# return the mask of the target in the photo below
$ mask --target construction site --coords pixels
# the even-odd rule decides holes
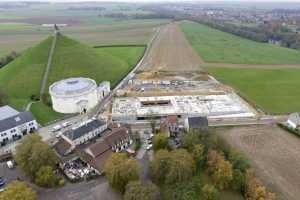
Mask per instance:
[[[120,122],[133,123],[140,121],[148,121],[153,118],[158,120],[166,117],[170,115],[176,115],[181,118],[196,116],[202,116],[211,119],[242,118],[255,118],[257,112],[241,98],[229,87],[222,84],[212,77],[208,75],[206,71],[201,68],[203,61],[193,49],[185,38],[183,34],[175,22],[161,28],[158,33],[145,57],[137,71],[129,81],[127,85],[117,91],[117,97],[113,100],[112,107],[112,120]]]

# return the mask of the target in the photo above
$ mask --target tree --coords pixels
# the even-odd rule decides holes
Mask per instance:
[[[157,183],[166,183],[168,184],[176,182],[180,182],[185,181],[192,177],[195,171],[195,163],[192,157],[187,151],[183,149],[178,149],[180,150],[175,150],[171,152],[169,152],[165,150],[159,150],[155,155],[154,159],[151,163],[150,167],[151,169],[151,173],[154,179]]]
[[[25,184],[24,183],[19,181],[15,181],[15,182],[10,183],[2,193],[0,193],[0,199],[3,200],[37,200],[37,196],[35,192]]]
[[[154,159],[150,164],[151,174],[152,174],[154,181],[160,184],[164,183],[167,172],[168,173],[172,158],[171,157],[171,153],[166,150],[160,150],[155,153],[155,155]]]
[[[127,155],[123,153],[115,153],[106,161],[104,170],[107,178],[111,187],[118,191],[122,193],[124,193],[126,185],[131,181],[139,180],[140,168],[137,161],[132,159],[129,159]]]
[[[129,182],[126,187],[126,191],[124,196],[124,200],[159,200],[160,198],[160,193],[158,188],[154,184],[150,183],[144,185],[139,181],[131,181],[133,182]]]
[[[56,165],[58,161],[57,155],[55,153],[47,144],[42,141],[40,136],[35,134],[30,134],[32,135],[27,135],[16,148],[16,155],[15,157],[18,164],[23,171],[28,176],[33,180],[35,180],[37,172],[39,171],[41,167],[45,166],[49,166],[53,168],[55,168]]]
[[[249,160],[241,153],[233,149],[230,149],[229,152],[228,159],[232,164],[234,169],[237,169],[244,173],[251,167]]]
[[[208,171],[212,176],[214,182],[218,187],[221,190],[229,186],[229,184],[233,178],[232,166],[230,162],[225,160],[223,155],[220,154],[214,150],[209,150],[207,155],[207,159]]]
[[[202,164],[205,158],[204,152],[205,150],[203,145],[201,144],[196,144],[193,149],[192,151],[192,155],[194,160],[196,162],[197,168],[199,165],[199,168]]]
[[[232,187],[234,190],[239,191],[243,194],[245,194],[246,180],[245,176],[243,172],[240,171],[242,170],[237,169],[236,168],[233,172]]]
[[[194,132],[190,132],[184,135],[182,144],[184,148],[188,150],[189,152],[193,152],[192,151],[195,145],[200,143],[200,138],[198,133]]]
[[[44,166],[40,168],[36,175],[35,182],[37,184],[40,186],[45,187],[50,187],[54,186],[55,182],[55,177],[53,172],[53,168],[50,166]]]
[[[246,191],[245,198],[248,200],[275,200],[276,197],[275,194],[267,191],[265,186],[263,186],[261,182],[254,176],[252,171],[248,170],[247,169],[246,176]]]
[[[194,174],[196,169],[195,163],[192,156],[185,150],[183,149],[177,149],[179,150],[172,151],[171,154],[171,164],[169,168],[168,172],[166,175],[166,183],[170,184],[176,182],[181,182],[189,180]]]
[[[156,151],[160,149],[166,149],[168,146],[168,139],[166,135],[159,133],[160,134],[156,134],[153,139],[153,149]]]
[[[205,200],[216,200],[220,199],[218,190],[212,185],[207,184],[202,187],[202,191],[204,199]]]
[[[212,176],[215,183],[218,187],[218,188],[222,190],[228,187],[233,178],[232,166],[230,162],[223,159],[217,163],[216,170],[214,171]]]

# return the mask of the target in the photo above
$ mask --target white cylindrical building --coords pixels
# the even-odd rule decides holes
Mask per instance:
[[[99,101],[98,91],[96,82],[92,79],[79,77],[80,78],[71,78],[59,81],[52,84],[49,88],[49,92],[51,97],[53,109],[58,112],[67,114],[72,113],[78,113],[85,112],[96,106]]]

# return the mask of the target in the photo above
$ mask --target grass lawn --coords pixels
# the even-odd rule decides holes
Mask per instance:
[[[6,66],[0,69],[0,87],[8,96],[11,104],[19,110],[24,108],[25,104],[29,101],[32,94],[39,94],[40,85],[42,78],[43,73],[45,68],[48,56],[48,49],[50,49],[52,38],[50,37],[36,46],[25,51],[22,56],[21,56]]]
[[[207,62],[223,63],[246,64],[300,64],[300,51],[295,50],[281,47],[265,43],[259,43],[211,28],[207,26],[192,22],[185,21],[181,23],[181,27],[187,38],[194,48],[203,59]]]
[[[288,113],[293,112],[300,111],[300,95],[299,91],[300,85],[300,69],[239,69],[217,68],[208,68],[209,73],[222,82],[226,84],[231,86],[240,92],[240,94],[246,98],[251,102],[256,104],[266,112],[279,114],[280,113]]]
[[[54,111],[52,111],[54,110],[41,102],[36,102],[38,103],[33,103],[30,110],[38,120],[39,123],[43,125],[44,125],[48,122],[55,121],[53,120],[59,119],[65,116],[63,115],[65,114],[58,113]]]

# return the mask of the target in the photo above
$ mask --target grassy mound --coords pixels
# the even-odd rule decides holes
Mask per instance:
[[[144,47],[113,47],[96,49],[64,36],[59,36],[58,39],[49,74],[47,84],[48,86],[54,82],[63,79],[71,77],[86,77],[95,79],[97,83],[107,79],[114,86],[133,68],[143,54]],[[36,46],[25,51],[21,56],[11,63],[0,70],[0,88],[8,95],[10,104],[20,110],[25,108],[32,94],[39,95],[40,86],[42,78],[48,58],[48,55],[53,37],[50,37]],[[35,116],[42,124],[62,116],[61,114],[56,113],[41,103],[37,103],[32,106],[31,110]],[[45,91],[48,92],[48,87]]]
[[[64,36],[60,36],[57,41],[57,47],[54,54],[53,60],[48,79],[48,86],[54,82],[65,78],[72,77],[88,77],[94,79],[98,83],[104,80],[109,80],[113,88],[132,68],[136,64],[140,57],[143,53],[144,49],[143,47],[116,47],[102,48],[96,49]]]
[[[181,27],[187,38],[191,44],[198,53],[206,62],[221,63],[244,64],[300,64],[300,51],[295,50],[281,47],[265,43],[260,43],[246,39],[227,33],[211,28],[207,26],[192,22],[182,22]]]
[[[293,112],[300,111],[300,94],[298,91],[300,87],[300,69],[239,69],[217,68],[208,68],[209,73],[222,82],[226,84],[230,85],[241,93],[241,95],[248,99],[253,103],[256,104],[265,111],[276,114],[283,113],[288,113]]]
[[[0,70],[0,88],[8,95],[11,106],[12,105],[18,109],[23,109],[26,104],[30,101],[30,96],[33,94],[38,95],[39,93],[40,85],[47,61],[48,55],[52,40],[51,36],[34,47],[30,48],[24,52],[21,56],[1,69]]]

